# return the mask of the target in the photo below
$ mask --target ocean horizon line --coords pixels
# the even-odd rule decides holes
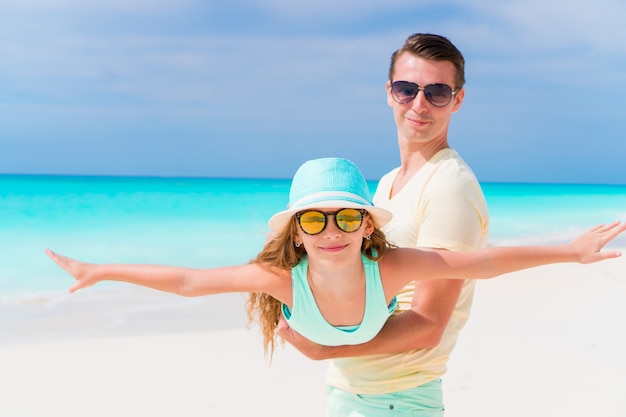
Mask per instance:
[[[0,173],[0,179],[5,178],[43,178],[47,177],[61,179],[139,179],[178,180],[245,180],[290,181],[292,177],[257,177],[243,176],[239,177],[227,176],[175,175],[139,174],[63,174],[55,173],[51,174],[41,173]],[[543,185],[550,186],[597,186],[620,187],[626,187],[626,182],[622,183],[573,182],[521,181],[495,181],[479,180],[479,184],[504,185],[518,185],[522,186],[526,185],[539,186]],[[381,178],[365,178],[369,182],[378,182]]]

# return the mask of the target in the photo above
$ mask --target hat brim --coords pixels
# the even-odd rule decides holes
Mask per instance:
[[[338,208],[338,209],[347,208],[364,209],[372,216],[376,228],[380,229],[392,219],[392,213],[385,209],[378,207],[359,204],[351,201],[333,200],[331,201],[327,201],[315,203],[314,205],[303,206],[292,209],[288,209],[275,214],[270,219],[268,223],[271,230],[275,232],[281,232],[289,223],[294,215],[299,212],[311,209]]]

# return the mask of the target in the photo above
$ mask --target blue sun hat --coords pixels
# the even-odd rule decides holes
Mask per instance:
[[[297,171],[293,178],[290,190],[288,209],[275,214],[269,221],[269,228],[276,232],[282,231],[297,212],[309,209],[336,208],[348,208],[365,209],[373,217],[375,224],[379,229],[391,219],[392,214],[386,210],[373,205],[367,183],[358,167],[351,161],[339,158],[323,158],[306,161]]]

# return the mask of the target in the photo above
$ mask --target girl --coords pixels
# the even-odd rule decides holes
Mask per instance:
[[[618,251],[600,251],[606,244],[626,229],[620,222],[597,226],[566,245],[527,247],[494,247],[468,252],[432,251],[393,247],[379,229],[392,218],[390,212],[372,205],[366,181],[357,167],[346,159],[324,158],[306,162],[297,171],[292,181],[288,209],[274,215],[268,223],[274,233],[258,256],[248,264],[207,269],[149,265],[88,264],[46,250],[51,259],[76,279],[70,293],[108,279],[121,281],[187,296],[198,296],[229,292],[250,292],[250,297],[246,306],[249,318],[259,320],[264,337],[264,346],[272,355],[275,344],[275,328],[282,313],[290,326],[307,338],[322,345],[362,344],[376,335],[395,308],[395,295],[408,281],[430,279],[480,279],[547,264],[566,262],[590,263],[620,256]]]

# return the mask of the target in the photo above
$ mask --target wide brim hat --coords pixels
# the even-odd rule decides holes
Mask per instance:
[[[365,209],[372,217],[377,228],[384,226],[392,217],[391,212],[373,205],[367,183],[358,167],[351,161],[339,158],[323,158],[306,161],[297,171],[293,178],[290,190],[288,209],[280,212],[271,217],[268,224],[271,230],[278,232],[282,231],[289,223],[294,215],[299,212],[310,209],[337,208],[348,208]]]

